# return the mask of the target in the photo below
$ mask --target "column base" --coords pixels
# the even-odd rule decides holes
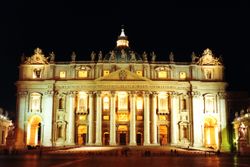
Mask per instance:
[[[88,143],[85,145],[90,146],[94,146],[96,144],[92,143]]]
[[[133,142],[129,143],[129,146],[137,146],[137,143],[136,142]]]
[[[117,146],[117,143],[113,142],[111,144],[111,141],[109,145],[112,146]]]
[[[195,143],[194,142],[193,147],[198,148],[204,147],[203,146],[203,144],[199,143]]]
[[[149,146],[159,146],[161,145],[157,143],[153,143]]]
[[[230,152],[230,145],[228,144],[222,144],[220,147],[220,151],[225,152]]]
[[[102,143],[100,142],[95,143],[96,146],[102,146]]]
[[[68,143],[65,145],[72,146],[77,145],[73,142],[70,143]]]
[[[149,143],[144,143],[143,146],[151,146],[151,144]]]

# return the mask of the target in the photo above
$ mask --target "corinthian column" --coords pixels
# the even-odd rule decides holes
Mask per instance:
[[[101,92],[97,92],[96,97],[97,102],[96,103],[96,143],[94,144],[98,145],[102,145],[102,103]]]
[[[94,128],[92,127],[94,127],[93,122],[94,124],[94,118],[93,103],[93,93],[91,92],[88,93],[89,97],[89,114],[88,125],[89,129],[88,134],[88,145],[93,145],[93,132]]]
[[[116,125],[115,119],[116,121],[115,105],[115,92],[111,92],[111,101],[110,116],[110,145],[116,145],[116,127],[115,123]]]
[[[46,114],[46,119],[44,119],[44,128],[43,132],[44,132],[42,136],[43,137],[42,144],[44,146],[52,146],[52,125],[53,109],[53,96],[54,92],[52,91],[47,91],[43,97],[43,110],[45,116]]]
[[[152,132],[152,144],[156,144],[154,145],[158,144],[157,141],[157,115],[156,111],[157,107],[157,93],[154,92],[153,94],[152,101],[152,115],[151,113],[152,117],[152,128],[151,126]]]
[[[133,145],[132,146],[136,145],[136,98],[134,93],[133,91],[130,95],[130,141],[129,145]]]
[[[16,148],[23,148],[25,145],[25,134],[26,128],[25,130],[25,125],[24,121],[25,115],[28,109],[27,96],[28,93],[26,92],[18,92],[17,103],[18,109],[17,126],[17,133],[16,140],[15,144]]]
[[[226,99],[225,101],[226,96],[224,92],[223,92],[219,94],[219,104],[220,108],[219,108],[221,123],[221,140],[222,138],[221,145],[221,150],[224,151],[230,151],[230,147],[228,137],[227,119],[226,108]]]
[[[175,93],[171,95],[171,145],[177,145],[178,141],[178,133],[179,135],[178,130],[178,119],[179,103],[178,97]]]
[[[68,123],[67,134],[66,141],[67,145],[75,145],[75,116],[74,105],[75,93],[73,92],[69,92],[67,96],[67,103],[66,110],[68,114]]]
[[[144,92],[143,96],[144,98],[144,145],[150,145],[150,125],[149,127],[150,123],[150,115],[149,108],[150,110],[149,101],[149,92]]]
[[[199,92],[192,92],[193,99],[192,100],[193,121],[193,146],[196,147],[201,147],[203,146],[202,137],[202,125],[203,123],[201,122],[202,118],[202,114],[204,110],[204,105],[203,107],[204,102]]]

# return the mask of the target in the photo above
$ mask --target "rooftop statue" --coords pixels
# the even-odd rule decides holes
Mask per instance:
[[[143,59],[143,61],[147,62],[148,61],[147,58],[147,53],[144,51],[142,55]]]
[[[100,51],[98,55],[98,61],[102,61],[102,51]]]
[[[174,62],[174,56],[173,52],[170,52],[169,56],[169,60],[170,62]]]
[[[202,65],[220,65],[222,64],[219,59],[219,58],[214,57],[212,52],[211,50],[207,48],[203,53],[202,56],[197,63],[197,64]]]
[[[93,50],[91,53],[91,61],[94,61],[95,59],[96,54]]]
[[[76,54],[73,50],[71,57],[71,61],[74,62],[75,62],[76,58]]]
[[[155,62],[156,56],[156,55],[153,51],[151,54],[151,59],[152,57],[151,61],[154,62]]]

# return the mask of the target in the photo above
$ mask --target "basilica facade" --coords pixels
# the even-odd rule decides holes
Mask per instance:
[[[199,58],[193,53],[189,62],[176,62],[171,52],[168,61],[157,61],[155,52],[138,54],[130,48],[128,39],[123,30],[117,40],[115,48],[108,53],[91,53],[89,61],[76,61],[76,53],[72,53],[70,62],[55,62],[55,55],[52,51],[48,56],[44,55],[41,49],[37,48],[32,56],[22,57],[22,61],[19,67],[19,79],[16,83],[17,89],[17,108],[18,116],[16,128],[16,147],[35,146],[62,146],[73,145],[114,146],[118,145],[143,146],[169,145],[174,146],[208,147],[225,151],[229,150],[227,124],[226,105],[226,90],[227,84],[224,80],[224,68],[220,59],[213,55],[211,49],[206,49]]]

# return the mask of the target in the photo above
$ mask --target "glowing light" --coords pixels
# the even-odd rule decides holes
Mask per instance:
[[[142,71],[136,71],[136,73],[138,76],[142,76]]]
[[[61,71],[60,74],[60,78],[65,78],[66,76],[66,72],[65,71]]]
[[[109,97],[107,96],[106,95],[103,99],[103,109],[105,110],[109,110]]]
[[[87,76],[87,71],[85,70],[82,70],[78,71],[78,77],[81,78],[86,78]]]
[[[142,110],[143,108],[143,101],[142,97],[137,97],[137,110]]]
[[[180,75],[180,79],[186,79],[186,72],[180,72],[179,77]]]
[[[158,74],[158,78],[167,78],[167,72],[165,71],[159,71]]]
[[[104,70],[103,72],[103,76],[105,76],[109,75],[110,71],[109,73],[109,70]]]

